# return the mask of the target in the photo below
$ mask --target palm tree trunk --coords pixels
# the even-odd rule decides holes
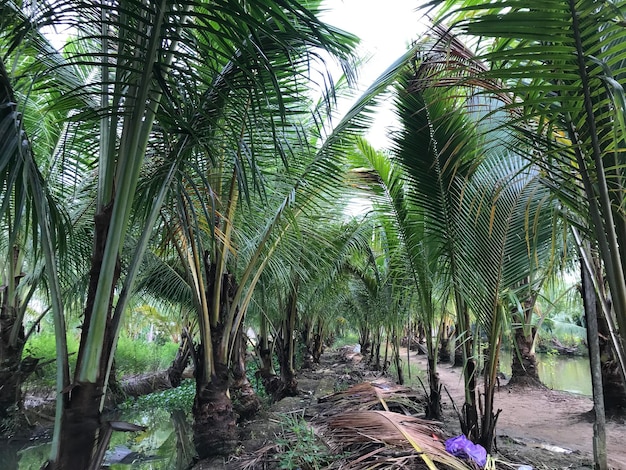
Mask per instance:
[[[232,371],[233,381],[231,387],[231,395],[235,411],[238,415],[240,420],[249,419],[257,413],[261,406],[260,400],[246,375],[246,337],[241,326],[238,330],[236,339],[233,346],[233,356]]]
[[[450,344],[450,336],[449,327],[442,321],[440,333],[441,335],[440,342],[440,346],[439,350],[438,357],[439,362],[444,363],[451,363]]]
[[[321,356],[324,350],[324,346],[323,329],[321,320],[319,320],[318,323],[317,331],[314,335],[313,342],[313,348],[312,352],[313,358],[313,362],[319,365]]]
[[[109,225],[111,220],[112,204],[95,216],[95,242],[90,274],[88,293],[78,357],[74,381],[67,391],[67,395],[59,432],[60,437],[57,460],[48,462],[47,470],[65,470],[77,468],[89,468],[98,445],[101,416],[101,405],[109,359],[113,346],[111,335],[110,314],[106,323],[100,364],[95,381],[91,382],[77,380],[81,362],[85,360],[84,353],[94,305],[95,295],[99,280]],[[112,285],[116,284],[120,275],[119,260],[117,261]],[[109,297],[109,313],[112,309],[113,290]]]
[[[396,368],[398,376],[398,381],[396,382],[400,385],[403,385],[405,381],[404,380],[404,374],[399,350],[400,346],[400,342],[399,335],[394,327],[392,334],[392,340],[393,358],[394,364]]]
[[[428,368],[429,392],[428,401],[426,405],[426,419],[429,419],[441,421],[443,417],[441,402],[441,388],[442,388],[437,371],[436,359],[432,357],[428,357]]]
[[[289,296],[286,312],[287,316],[284,320],[279,337],[277,353],[280,370],[281,387],[280,396],[275,396],[274,399],[278,400],[286,396],[296,396],[298,392],[297,387],[298,385],[294,368],[294,339],[295,325],[297,314],[297,294],[294,288]]]
[[[11,285],[0,286],[0,424],[0,434],[9,437],[28,431],[28,423],[23,413],[23,397],[21,387],[25,379],[35,370],[38,360],[29,356],[22,358],[26,338],[20,310],[22,306],[22,300],[17,290],[23,273],[19,272],[19,250],[16,246],[10,249],[11,257],[8,275],[14,280]]]
[[[512,374],[509,383],[513,384],[533,386],[541,385],[538,373],[537,362],[533,347],[535,330],[533,329],[529,336],[525,333],[524,328],[520,327],[514,329],[514,350],[512,354]]]
[[[313,350],[314,350],[312,325],[310,319],[304,319],[302,323],[301,329],[301,333],[300,337],[304,345],[304,352],[303,356],[302,369],[310,369],[313,367],[314,359]]]
[[[218,455],[223,456],[231,455],[237,445],[238,437],[236,417],[229,394],[228,367],[224,364],[216,362],[213,376],[208,381],[202,380],[197,380],[196,391],[192,412],[194,419],[193,428],[194,442],[198,457],[202,459]],[[201,360],[202,348],[197,348],[198,359]]]
[[[519,312],[516,307],[512,313],[513,322],[518,324],[513,328],[514,350],[512,356],[512,372],[509,384],[528,386],[540,386],[541,384],[538,373],[536,356],[534,350],[534,341],[536,333],[536,329],[531,324],[532,318],[532,314],[536,301],[536,294],[532,294],[522,304],[523,311]],[[526,282],[530,282],[527,278]]]
[[[179,347],[175,357],[167,371],[169,382],[173,388],[177,388],[182,381],[183,373],[189,362],[191,355],[191,339],[188,333],[187,328],[183,328],[181,335]]]
[[[587,322],[587,328],[589,348],[593,394],[595,417],[594,425],[593,446],[595,465],[595,470],[607,470],[607,465],[606,433],[605,412],[605,406],[603,388],[602,368],[600,358],[599,327],[599,318],[597,304],[597,298],[589,272],[584,266],[584,262],[581,259],[581,273],[583,300]]]

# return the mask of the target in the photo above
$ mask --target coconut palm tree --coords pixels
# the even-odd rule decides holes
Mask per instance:
[[[465,360],[466,400],[463,419],[464,431],[487,448],[491,447],[497,414],[493,412],[493,399],[502,329],[508,316],[505,312],[525,279],[540,278],[535,260],[544,260],[544,253],[550,253],[552,234],[552,206],[548,191],[541,181],[539,172],[506,150],[507,135],[494,130],[487,135],[479,101],[462,101],[457,90],[430,87],[433,70],[426,55],[417,59],[412,69],[399,79],[397,108],[403,129],[395,136],[395,146],[388,162],[380,155],[370,157],[369,166],[374,168],[376,177],[368,178],[384,188],[382,195],[390,200],[384,214],[392,214],[406,254],[406,267],[413,281],[432,339],[447,298],[454,298],[462,335]],[[488,354],[485,358],[485,403],[478,407],[475,383],[479,356],[477,344],[473,344],[470,317],[489,338]],[[432,409],[437,410],[438,389],[436,373],[437,348],[434,339],[429,345]],[[479,407],[483,412],[479,422]]]
[[[23,357],[24,346],[33,328],[26,330],[24,323],[27,310],[39,287],[46,284],[42,282],[43,268],[43,252],[36,244],[41,235],[37,227],[38,208],[31,199],[37,197],[48,213],[54,213],[59,227],[63,227],[62,217],[53,198],[42,188],[42,175],[34,165],[38,165],[42,172],[48,173],[51,166],[45,162],[35,162],[29,151],[31,138],[37,142],[36,151],[46,154],[55,146],[59,127],[50,121],[55,117],[49,116],[42,122],[25,119],[18,109],[35,109],[46,98],[45,94],[29,95],[28,90],[18,88],[25,83],[17,83],[18,90],[12,86],[32,63],[16,59],[11,72],[6,69],[4,60],[0,58],[0,124],[2,144],[0,148],[0,161],[2,188],[0,223],[0,246],[5,254],[0,269],[2,284],[0,288],[0,380],[3,384],[0,390],[0,432],[10,434],[27,428],[27,423],[23,418],[21,384],[35,370],[38,360],[29,356]],[[24,188],[21,183],[36,178],[39,188]],[[49,310],[45,309],[34,323],[39,322]],[[6,58],[10,60],[13,56],[7,53]],[[20,142],[27,145],[20,149]]]
[[[243,129],[240,125],[229,127],[229,119],[236,115],[224,113],[229,100],[248,100],[237,122],[254,122],[260,111],[271,107],[276,118],[271,136],[280,133],[280,119],[289,109],[281,98],[285,74],[301,72],[306,63],[318,58],[320,47],[344,60],[355,40],[315,20],[316,2],[307,3],[309,10],[296,3],[246,3],[222,1],[213,4],[166,1],[74,2],[70,0],[51,4],[47,2],[31,2],[28,9],[20,10],[20,5],[2,2],[2,17],[15,19],[9,24],[12,44],[25,44],[24,51],[37,53],[45,69],[41,75],[41,85],[64,86],[65,95],[51,107],[63,113],[71,124],[65,134],[81,132],[87,137],[74,147],[57,149],[68,157],[89,156],[98,172],[93,209],[93,254],[76,371],[71,382],[65,366],[59,377],[59,408],[49,468],[89,468],[98,436],[108,435],[100,430],[100,412],[123,314],[133,288],[134,280],[164,199],[183,162],[204,157],[204,166],[215,160],[213,137],[221,130],[232,139]],[[68,28],[72,40],[61,56],[48,46],[36,32],[45,25]],[[133,229],[138,235],[128,263],[119,263]],[[55,302],[57,332],[65,330],[60,303]],[[255,158],[248,148],[234,147],[236,159]],[[248,179],[233,180],[244,190],[256,181],[253,172]],[[63,345],[58,345],[59,363],[68,364]],[[56,266],[52,259],[46,259],[46,266]],[[141,179],[151,184],[139,186]],[[289,89],[293,94],[305,90]],[[64,334],[56,333],[61,343]]]
[[[537,150],[529,156],[543,167],[546,177],[562,201],[572,222],[582,228],[582,234],[597,243],[612,300],[608,322],[613,328],[612,340],[624,378],[624,346],[626,291],[624,268],[624,215],[621,209],[624,191],[621,174],[623,164],[624,94],[622,85],[625,63],[621,55],[623,40],[623,2],[600,3],[587,1],[530,2],[523,5],[508,1],[486,2],[474,1],[464,5],[459,2],[432,2],[443,6],[442,14],[456,30],[484,40],[479,56],[490,70],[481,76],[491,81],[491,87],[506,91],[507,98],[502,106],[515,114],[514,124],[523,134],[524,146],[535,146]],[[540,20],[542,28],[535,27]]]

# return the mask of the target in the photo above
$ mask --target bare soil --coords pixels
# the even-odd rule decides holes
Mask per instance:
[[[512,460],[532,465],[537,469],[593,469],[593,404],[590,397],[542,388],[532,388],[510,387],[503,380],[495,395],[495,408],[501,410],[496,430],[497,436],[498,451]],[[623,420],[612,419],[607,422],[607,449],[609,466],[615,470],[626,470],[626,426]],[[448,365],[439,365],[440,379],[459,408],[463,404],[464,388],[461,368],[455,368]],[[454,412],[449,397],[444,393],[444,407],[446,411],[446,424],[454,426]],[[422,370],[426,370],[426,356],[411,353],[411,360],[416,362]]]

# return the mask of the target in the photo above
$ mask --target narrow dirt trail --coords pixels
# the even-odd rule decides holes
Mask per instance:
[[[498,420],[497,433],[499,442],[516,442],[528,448],[536,448],[539,454],[544,453],[546,457],[558,455],[559,449],[568,450],[592,461],[593,443],[593,422],[589,420],[588,413],[593,407],[591,398],[579,395],[547,389],[532,389],[510,388],[503,384],[495,393],[495,407],[502,410]],[[609,421],[607,425],[607,442],[609,465],[616,470],[626,470],[626,424]],[[459,407],[464,403],[464,388],[461,368],[454,368],[448,365],[440,365],[439,372],[441,381]],[[426,370],[427,364],[425,356],[411,352],[410,360],[418,365],[421,370]],[[447,413],[453,413],[450,400],[444,391],[443,401]]]

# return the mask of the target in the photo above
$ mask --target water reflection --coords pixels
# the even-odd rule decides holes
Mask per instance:
[[[122,420],[141,425],[146,427],[146,431],[135,433],[115,433],[112,439],[104,464],[113,470],[124,470],[130,468],[140,470],[181,470],[187,467],[194,455],[190,426],[185,413],[179,410],[170,413],[164,410],[155,409],[147,411],[126,411],[121,418]]]
[[[118,419],[145,426],[147,431],[131,433],[115,432],[112,437],[103,468],[109,468],[113,470],[182,470],[187,468],[195,454],[192,439],[191,427],[184,411],[170,412],[158,409],[150,410],[126,410]],[[5,470],[39,470],[49,456],[50,444],[46,443],[37,445],[13,443],[0,443],[0,469]]]
[[[590,396],[592,395],[591,372],[590,374],[589,359],[586,357],[568,357],[543,354],[537,354],[538,364],[538,369],[540,380],[550,389],[558,390]],[[501,351],[501,357],[500,370],[508,377],[511,373],[511,363],[512,357],[510,352],[506,351]]]

